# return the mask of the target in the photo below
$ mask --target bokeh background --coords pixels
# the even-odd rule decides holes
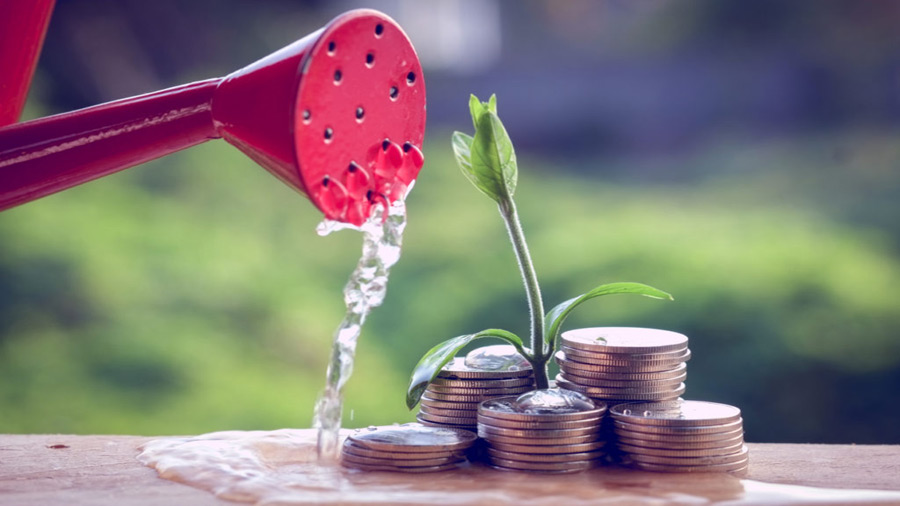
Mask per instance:
[[[517,149],[520,165],[518,202],[548,307],[608,281],[643,281],[675,294],[672,304],[628,295],[591,301],[573,316],[568,327],[606,325],[656,326],[686,333],[692,340],[687,397],[740,405],[750,441],[900,443],[900,303],[900,2],[755,0],[380,1],[58,0],[24,120],[231,72],[316,29],[344,10],[366,6],[386,11],[406,27],[425,65],[429,117],[425,168],[411,197],[404,257],[394,270],[387,300],[363,332],[355,373],[346,391],[345,425],[356,426],[413,420],[403,403],[408,374],[423,352],[447,337],[498,326],[527,336],[527,307],[512,253],[494,205],[467,184],[453,163],[448,139],[453,129],[470,131],[467,95],[498,93],[500,111]],[[320,213],[225,142],[218,140],[0,214],[0,432],[168,434],[310,426],[314,400],[321,389],[333,331],[342,315],[341,289],[359,254],[360,237],[348,231],[320,239],[314,232]]]

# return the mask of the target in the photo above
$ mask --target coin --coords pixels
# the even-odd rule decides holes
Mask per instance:
[[[386,472],[419,473],[425,473],[438,472],[455,469],[459,467],[459,463],[451,463],[443,465],[426,467],[407,467],[371,465],[358,464],[342,460],[341,465],[345,467],[361,470],[375,472],[379,471]]]
[[[661,436],[650,434],[616,432],[616,440],[621,443],[639,446],[676,449],[680,448],[685,449],[714,448],[728,446],[743,441],[743,431],[740,430],[735,432],[725,433],[725,437],[721,437],[717,434],[711,435],[719,438],[717,439],[702,439],[710,437],[708,435],[694,436]]]
[[[624,388],[647,387],[666,387],[676,385],[683,382],[687,377],[686,372],[669,379],[655,380],[618,380],[596,379],[572,376],[564,372],[559,375],[564,379],[570,382],[586,386],[609,388]]]
[[[533,372],[529,364],[526,361],[524,367],[516,366],[507,366],[507,368],[495,369],[487,369],[472,367],[465,364],[466,359],[462,357],[454,357],[451,361],[440,370],[438,374],[438,378],[457,379],[506,379],[532,376]]]
[[[584,443],[576,443],[556,445],[531,445],[515,443],[507,443],[491,440],[488,449],[493,449],[517,453],[542,454],[561,454],[590,452],[604,448],[607,442],[600,440]]]
[[[617,405],[610,413],[614,419],[628,422],[634,424],[672,427],[677,426],[709,426],[725,424],[741,419],[741,413],[739,408],[724,404],[702,401],[683,400],[663,403],[638,403]]]
[[[561,346],[559,350],[567,359],[576,362],[594,364],[619,365],[623,366],[634,365],[645,365],[649,363],[667,363],[676,364],[684,362],[690,359],[691,353],[690,349],[686,348],[672,352],[638,354],[612,353],[589,351],[583,350],[566,346]]]
[[[620,372],[597,372],[580,369],[569,369],[564,371],[567,376],[573,376],[578,378],[612,380],[617,381],[634,380],[641,381],[645,380],[654,381],[669,379],[681,376],[686,373],[686,363],[681,363],[673,368],[662,371],[642,373]]]
[[[593,387],[576,384],[557,376],[556,383],[559,387],[580,392],[592,398],[603,399],[638,400],[667,400],[676,398],[683,394],[685,390],[685,384],[681,383],[672,387],[662,387],[623,389]]]
[[[649,385],[643,382],[639,382],[636,386],[625,387],[603,386],[595,386],[574,382],[559,374],[555,378],[558,388],[566,388],[565,384],[575,385],[590,392],[593,395],[599,396],[605,394],[635,394],[669,392],[679,387],[684,383],[680,382],[670,385],[663,385],[659,386],[653,385]]]
[[[626,444],[619,440],[617,442],[617,448],[621,451],[633,455],[638,454],[665,457],[710,457],[722,455],[727,455],[741,450],[743,443],[743,438],[739,438],[737,442],[728,446],[712,448],[700,448],[688,449],[664,447],[658,448],[651,448]]]
[[[453,402],[466,403],[479,404],[483,401],[492,397],[489,395],[459,395],[451,393],[447,393],[435,392],[427,388],[423,395],[423,399],[426,397],[433,400],[444,402]]]
[[[499,458],[491,458],[491,464],[495,467],[528,471],[574,472],[586,470],[597,466],[597,461],[593,460],[562,462],[524,462]]]
[[[452,379],[437,377],[431,383],[432,386],[438,386],[460,388],[481,388],[488,389],[509,388],[525,386],[531,386],[533,383],[533,378],[529,377],[522,378],[500,379],[472,379],[468,380],[460,379]]]
[[[446,409],[433,407],[423,403],[420,407],[420,413],[447,417],[466,418],[472,418],[473,420],[476,418],[477,412],[473,410]]]
[[[420,403],[434,408],[445,409],[451,409],[476,411],[480,402],[457,402],[437,400],[423,395],[420,400]]]
[[[588,434],[588,435],[565,437],[550,438],[542,437],[527,438],[523,437],[514,437],[495,435],[490,435],[488,439],[488,444],[499,443],[530,446],[535,446],[564,445],[586,443],[592,442],[597,440],[597,434]]]
[[[438,450],[462,450],[471,446],[477,437],[470,432],[449,428],[432,428],[413,423],[396,426],[386,426],[363,429],[351,433],[347,438],[355,444],[374,450],[406,452],[411,453],[418,452],[429,453]]]
[[[462,430],[473,431],[476,427],[476,422],[470,423],[469,422],[463,423],[457,423],[435,422],[422,418],[420,415],[416,415],[416,420],[421,424],[425,426],[432,427],[446,427],[458,429]]]
[[[634,363],[623,362],[615,365],[598,362],[592,363],[577,362],[566,358],[565,354],[559,351],[554,354],[554,358],[560,368],[565,370],[582,371],[594,373],[645,373],[670,371],[684,362],[650,362],[644,363],[632,362]]]
[[[532,389],[527,385],[517,387],[503,388],[469,388],[430,384],[426,391],[430,397],[432,392],[446,394],[450,394],[472,396],[500,396],[519,395]]]
[[[671,472],[686,473],[697,472],[701,473],[720,472],[726,472],[734,474],[740,474],[746,472],[748,468],[748,461],[732,463],[731,464],[702,466],[694,466],[668,465],[633,462],[629,464],[632,467],[646,471],[661,472]]]
[[[581,420],[601,417],[606,411],[606,405],[593,403],[580,408],[561,408],[544,412],[537,411],[533,412],[522,412],[516,405],[517,397],[501,397],[484,401],[479,407],[478,414],[486,416],[509,420],[560,422],[564,421]]]
[[[448,459],[464,457],[463,451],[437,451],[425,453],[426,452],[388,452],[373,450],[353,444],[350,440],[346,440],[342,448],[342,453],[351,454],[362,457],[381,458],[391,457],[400,460],[435,459],[443,458]]]
[[[438,466],[453,463],[458,463],[463,461],[464,457],[435,458],[431,459],[417,459],[413,460],[409,459],[380,458],[364,457],[348,453],[343,453],[341,457],[341,461],[357,464],[375,466],[410,467],[425,467]]]
[[[689,457],[670,457],[656,456],[633,453],[628,453],[628,459],[634,462],[668,465],[695,466],[723,465],[746,461],[748,457],[749,451],[746,446],[741,446],[738,451],[732,453],[707,456]]]
[[[517,429],[494,427],[487,425],[480,418],[478,428],[478,433],[480,437],[487,438],[491,438],[497,435],[502,436],[528,438],[555,438],[572,437],[590,435],[596,435],[600,430],[600,426],[582,428],[560,429]]]
[[[542,454],[511,452],[498,449],[494,447],[488,447],[486,451],[492,457],[500,458],[525,462],[564,462],[593,460],[601,458],[605,456],[605,452],[598,450],[588,452],[568,453],[558,453]]]
[[[688,338],[682,334],[665,330],[627,327],[596,327],[571,330],[560,334],[561,344],[571,347],[591,351],[600,351],[610,353],[626,353],[630,354],[659,353],[680,350],[687,348]]]
[[[463,416],[466,414],[456,414],[457,416],[443,415],[431,413],[426,411],[420,410],[416,417],[435,423],[439,423],[476,426],[477,420],[476,416]]]
[[[518,429],[564,429],[588,427],[601,426],[602,417],[557,422],[553,421],[543,421],[511,420],[491,417],[481,413],[478,418],[479,421],[487,425],[498,427]]]
[[[739,430],[743,430],[742,419],[726,424],[705,426],[671,427],[635,424],[614,420],[613,425],[617,433],[621,431],[636,433],[640,433],[676,436],[681,436],[720,435],[728,433],[732,433]]]

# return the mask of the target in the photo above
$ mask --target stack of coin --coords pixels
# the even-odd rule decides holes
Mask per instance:
[[[704,401],[677,400],[664,402],[619,404],[610,409],[616,436],[616,444],[625,464],[644,470],[670,472],[741,472],[747,469],[749,457],[747,448],[744,444],[741,411],[737,407]]]
[[[464,358],[457,356],[440,371],[437,378],[429,384],[420,400],[420,409],[416,419],[424,425],[476,430],[478,404],[487,399],[524,393],[533,388],[533,372],[529,363],[517,353],[512,346],[498,345],[476,349]]]
[[[345,467],[370,471],[387,471],[411,473],[421,473],[441,471],[453,469],[466,459],[465,452],[478,439],[472,432],[455,429],[428,427],[413,423],[397,426],[370,427],[358,430],[349,436],[342,447],[341,464]]]
[[[663,330],[620,327],[581,328],[561,334],[560,351],[554,356],[562,371],[556,378],[557,387],[578,391],[595,400],[604,401],[610,404],[631,401],[659,401],[676,399],[685,392],[686,362],[692,354],[688,348],[688,338],[682,334]]]
[[[518,397],[512,396],[483,401],[478,411],[478,435],[485,440],[487,458],[491,465],[498,469],[560,473],[576,472],[596,467],[604,456],[603,452],[605,441],[600,438],[601,422],[606,411],[606,405],[602,403],[598,405],[585,396],[568,390],[550,389],[529,392]]]

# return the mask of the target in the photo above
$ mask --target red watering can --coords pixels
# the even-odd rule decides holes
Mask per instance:
[[[369,216],[372,205],[401,199],[423,165],[422,143],[425,125],[425,89],[421,66],[408,37],[391,18],[374,10],[355,10],[342,14],[321,29],[252,64],[221,78],[215,78],[13,125],[20,114],[53,5],[53,0],[13,0],[0,4],[0,176],[0,211],[212,139],[222,138],[239,149],[279,179],[308,197],[328,218],[358,225]]]

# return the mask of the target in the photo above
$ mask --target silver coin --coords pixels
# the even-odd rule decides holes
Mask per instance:
[[[737,431],[743,431],[742,418],[729,423],[716,425],[700,426],[671,426],[673,427],[630,423],[613,419],[613,425],[617,433],[621,431],[629,433],[669,435],[687,437],[691,437],[703,435],[718,435],[733,434]]]
[[[460,458],[464,456],[463,450],[457,451],[437,451],[425,453],[423,452],[400,452],[394,451],[390,452],[373,450],[353,444],[350,440],[346,440],[342,447],[342,453],[350,454],[362,457],[379,458],[391,458],[399,460],[440,459],[447,459]]]
[[[655,381],[664,380],[679,377],[686,373],[687,364],[681,363],[671,369],[661,371],[644,373],[618,372],[595,372],[582,369],[568,369],[564,371],[567,376],[574,376],[579,378],[592,379],[596,380],[600,379],[604,380],[623,381],[629,380],[638,381],[645,381],[643,380]]]
[[[505,379],[527,377],[532,376],[533,372],[530,365],[526,362],[524,367],[514,366],[513,368],[499,369],[485,369],[467,366],[465,362],[466,359],[462,357],[455,357],[439,371],[438,378],[455,379]]]
[[[635,462],[666,465],[697,466],[722,465],[746,461],[747,460],[749,451],[746,446],[742,446],[738,451],[730,454],[722,454],[710,456],[694,457],[668,457],[656,456],[633,453],[628,453],[628,460]]]
[[[548,453],[542,454],[511,452],[497,449],[489,446],[486,450],[489,456],[493,458],[499,458],[524,462],[565,462],[594,460],[602,458],[606,455],[604,451],[598,450],[589,452],[569,453]]]
[[[459,467],[459,463],[451,463],[437,466],[425,467],[408,467],[369,465],[354,463],[342,460],[340,464],[344,467],[372,472],[388,472],[411,473],[426,473],[447,471],[455,469]]]
[[[629,353],[636,354],[659,353],[687,348],[688,338],[682,334],[664,330],[627,327],[596,327],[571,330],[562,333],[560,337],[560,343],[570,347],[591,351],[600,351],[610,353]]]
[[[648,395],[653,396],[661,394],[671,394],[677,392],[677,395],[681,395],[685,389],[685,384],[681,383],[672,386],[662,387],[632,388],[614,388],[594,387],[578,384],[567,380],[557,374],[556,383],[559,387],[574,390],[585,394],[590,397],[607,398],[623,398],[623,396],[635,396]]]
[[[500,379],[452,379],[437,377],[431,383],[431,385],[458,388],[486,388],[484,389],[511,388],[525,386],[531,386],[533,383],[533,378],[529,377],[522,378]]]
[[[428,396],[423,396],[420,400],[420,404],[440,409],[453,409],[471,411],[476,412],[480,402],[462,402],[446,401],[434,399]]]
[[[550,446],[565,445],[585,443],[596,441],[599,437],[595,434],[590,434],[586,435],[566,437],[552,438],[547,437],[535,438],[515,437],[495,435],[491,435],[485,438],[490,444],[496,443],[531,446]]]
[[[358,445],[374,450],[408,452],[421,452],[428,453],[437,450],[461,450],[469,447],[476,441],[476,436],[470,432],[447,428],[432,428],[413,423],[396,426],[383,426],[357,430],[349,435],[347,439]]]
[[[617,442],[617,447],[620,451],[633,455],[637,454],[664,457],[711,457],[723,455],[728,455],[740,450],[743,446],[743,438],[735,444],[729,446],[716,448],[675,449],[665,448],[651,448],[640,446],[635,446],[622,443],[621,440]]]
[[[531,438],[556,438],[571,437],[589,435],[596,435],[600,430],[600,426],[582,428],[560,429],[516,429],[497,427],[484,424],[480,421],[478,425],[478,436],[485,438],[490,438],[497,435],[501,436]]]
[[[436,385],[432,383],[426,390],[430,397],[434,397],[431,393],[460,395],[471,396],[484,396],[493,397],[500,396],[519,395],[531,390],[531,386],[526,385],[517,387],[503,388],[470,388],[456,387],[441,385]]]
[[[741,418],[741,412],[739,408],[724,404],[702,401],[683,400],[663,403],[639,403],[618,405],[610,414],[613,418],[635,424],[667,426],[699,426],[720,425],[735,421]]]
[[[691,353],[690,349],[686,348],[670,352],[638,354],[626,353],[614,353],[591,351],[584,350],[563,345],[558,350],[564,354],[566,359],[581,363],[596,364],[619,365],[644,365],[647,363],[680,363],[689,360]]]
[[[737,444],[742,443],[744,439],[742,430],[728,434],[728,437],[715,439],[697,439],[697,437],[671,436],[664,436],[661,440],[658,435],[634,433],[626,434],[616,432],[616,442],[636,446],[655,448],[680,449],[707,449],[725,447]],[[644,437],[630,437],[630,434],[640,435]],[[705,434],[698,437],[707,437]],[[714,436],[719,437],[716,433]]]
[[[524,462],[499,458],[491,458],[490,461],[493,466],[524,471],[539,471],[562,472],[575,472],[590,469],[598,465],[596,460],[577,461],[565,462]]]
[[[518,397],[511,396],[491,399],[483,402],[479,407],[479,415],[509,420],[558,422],[576,420],[581,420],[601,417],[606,411],[606,405],[593,403],[590,409],[576,407],[551,409],[544,412],[539,411],[523,412],[516,405]]]
[[[540,454],[564,454],[590,452],[602,449],[606,446],[606,441],[601,440],[584,443],[578,443],[555,445],[530,445],[515,443],[508,443],[492,440],[488,442],[488,450],[493,449],[517,453]]]
[[[698,466],[688,466],[655,464],[636,462],[629,463],[630,467],[646,471],[658,472],[681,473],[702,473],[725,472],[740,475],[748,470],[749,458],[747,461],[730,464],[720,465]]]
[[[341,457],[341,461],[357,464],[376,466],[407,467],[429,467],[461,462],[465,459],[460,457],[410,460],[412,459],[401,459],[379,458],[365,457],[347,453],[343,453]]]
[[[587,378],[570,375],[567,373],[563,372],[559,375],[564,379],[570,382],[586,386],[606,388],[635,388],[666,387],[676,385],[685,381],[687,375],[684,373],[671,379],[653,380],[619,380],[597,379]]]
[[[591,363],[578,362],[569,359],[561,352],[555,352],[554,358],[558,365],[564,370],[581,371],[592,373],[641,373],[664,372],[670,371],[686,362],[684,361],[675,361],[640,363],[624,363],[615,365],[597,362]]]
[[[511,420],[487,416],[482,413],[478,417],[478,421],[487,425],[498,427],[516,429],[530,429],[534,430],[541,429],[567,429],[588,427],[601,426],[602,417],[557,422],[540,420],[536,421],[522,420]]]

